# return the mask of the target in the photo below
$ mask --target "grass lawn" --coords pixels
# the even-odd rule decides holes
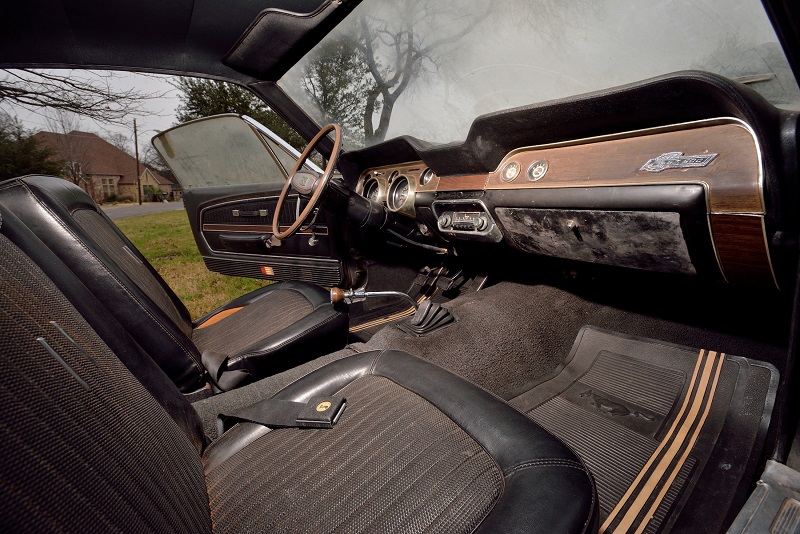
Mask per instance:
[[[152,264],[186,306],[193,319],[197,318],[239,296],[270,283],[263,280],[226,276],[208,271],[202,260],[191,232],[188,219],[184,210],[180,210],[121,219],[115,222],[118,226]]]

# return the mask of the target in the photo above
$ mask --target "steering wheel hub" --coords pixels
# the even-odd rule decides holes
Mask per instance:
[[[298,171],[292,178],[291,182],[294,189],[300,194],[304,196],[310,196],[313,192],[318,181],[318,176],[308,171]]]

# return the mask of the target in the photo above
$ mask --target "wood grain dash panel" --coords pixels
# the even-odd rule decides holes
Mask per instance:
[[[483,190],[487,182],[487,174],[477,174],[474,175],[440,176],[438,185],[436,191],[456,191]]]
[[[763,217],[750,215],[712,214],[710,220],[715,246],[722,270],[727,280],[732,283],[752,285],[763,285],[776,286],[770,261],[769,254],[765,237]]]
[[[606,140],[588,140],[584,143],[567,146],[533,148],[512,153],[500,165],[497,172],[490,173],[486,186],[488,190],[552,188],[689,183],[705,184],[709,192],[709,207],[711,212],[764,214],[762,198],[758,151],[755,140],[749,131],[739,124],[718,124],[710,126],[696,126],[681,130],[649,133],[626,138]],[[656,173],[640,170],[647,161],[667,152],[681,152],[687,155],[718,153],[717,157],[706,167],[664,170]],[[542,159],[548,162],[548,171],[539,181],[528,181],[526,171],[536,161]],[[510,161],[517,161],[521,167],[520,175],[510,183],[501,180],[500,171]],[[450,177],[441,177],[442,182]]]

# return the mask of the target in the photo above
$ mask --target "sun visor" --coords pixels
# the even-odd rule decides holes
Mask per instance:
[[[298,13],[272,8],[262,11],[223,59],[223,63],[241,72],[263,80],[277,80],[297,61],[309,51],[344,18],[361,0],[325,0],[315,11],[307,13]]]

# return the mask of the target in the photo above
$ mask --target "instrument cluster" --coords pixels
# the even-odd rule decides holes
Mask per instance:
[[[429,191],[434,192],[439,179],[434,171],[420,162],[398,166],[390,166],[367,170],[360,178],[355,191],[371,200],[386,205],[390,211],[411,217],[415,217],[415,198],[417,192]]]

